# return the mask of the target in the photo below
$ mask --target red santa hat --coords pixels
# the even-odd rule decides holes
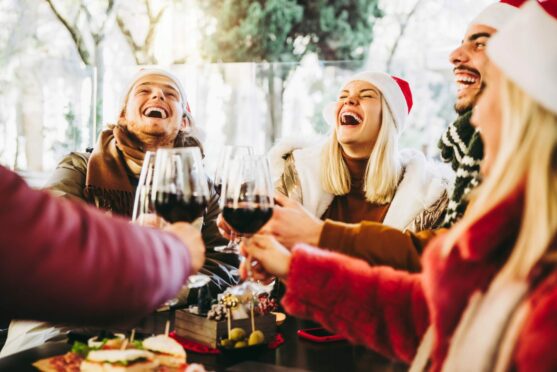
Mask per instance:
[[[538,0],[536,1],[528,1],[519,11],[498,33],[493,36],[488,44],[487,51],[490,60],[502,70],[504,74],[544,107],[557,114],[557,50],[555,38],[557,34],[557,0]]]
[[[343,88],[347,84],[353,81],[365,81],[373,85],[379,89],[392,113],[396,127],[400,132],[404,127],[405,123],[413,104],[412,92],[410,86],[407,81],[401,78],[381,72],[365,71],[352,76],[343,84]],[[336,123],[335,115],[336,109],[336,103],[331,103],[325,107],[323,114],[326,121],[330,124]]]
[[[517,13],[518,9],[526,0],[502,0],[498,2],[491,4],[485,8],[472,20],[471,24],[480,24],[488,26],[498,30],[515,14]]]

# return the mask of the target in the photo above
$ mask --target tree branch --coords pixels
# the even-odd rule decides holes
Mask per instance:
[[[117,24],[120,30],[127,42],[132,51],[133,56],[135,60],[136,64],[141,64],[141,61],[139,59],[139,52],[141,48],[135,41],[131,32],[127,27],[123,19],[119,16],[117,16],[116,19]]]
[[[392,48],[386,65],[386,71],[390,71],[392,63],[400,41],[403,37],[406,31],[406,29],[410,20],[413,16],[419,7],[419,6],[423,0],[417,0],[414,6],[400,25],[400,29],[399,34]]]
[[[90,54],[85,45],[81,36],[80,32],[76,26],[70,24],[60,13],[56,7],[52,2],[52,0],[45,0],[55,15],[68,31],[77,48],[78,53],[81,59],[85,65],[91,65]]]

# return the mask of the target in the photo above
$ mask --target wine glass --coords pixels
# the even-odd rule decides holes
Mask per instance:
[[[248,156],[235,157],[229,164],[229,171],[223,185],[221,200],[221,207],[223,218],[233,230],[248,239],[265,225],[272,217],[274,202],[274,189],[272,183],[267,159],[262,156]],[[248,263],[248,279],[251,279],[251,265]]]
[[[216,191],[219,196],[221,195],[223,181],[226,177],[226,173],[229,169],[229,163],[233,158],[254,154],[253,147],[249,146],[238,146],[226,145],[220,153],[215,170],[213,183]],[[228,245],[214,247],[215,251],[223,253],[239,253],[239,247],[236,234],[232,231]]]
[[[151,193],[151,201],[156,213],[169,223],[186,222],[196,225],[201,219],[205,211],[210,196],[207,177],[203,166],[201,153],[199,147],[188,147],[184,148],[160,149],[156,152]],[[190,289],[203,287],[211,281],[210,276],[203,274],[189,275],[186,287]],[[199,229],[202,223],[198,223]]]
[[[224,220],[238,233],[242,234],[242,239],[248,239],[262,228],[270,219],[273,213],[274,200],[273,196],[274,192],[267,159],[262,156],[248,156],[235,157],[229,164],[229,169],[223,186],[221,198],[221,209]],[[256,333],[254,313],[254,301],[257,295],[265,290],[264,286],[253,280],[252,266],[250,257],[245,257],[248,276],[247,280],[240,284],[229,289],[229,293],[239,298],[249,298],[251,327],[252,332],[250,338]]]
[[[162,227],[162,221],[157,219],[151,197],[151,193],[155,163],[155,153],[151,151],[146,151],[136,190],[132,215],[132,222],[139,225],[146,226],[153,226]]]

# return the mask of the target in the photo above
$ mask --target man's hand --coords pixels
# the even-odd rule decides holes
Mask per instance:
[[[205,258],[205,245],[202,239],[200,231],[188,223],[182,222],[167,225],[163,230],[174,234],[185,244],[189,251],[191,258],[192,271],[196,272],[199,271],[203,265]]]
[[[275,196],[276,204],[273,211],[273,215],[271,219],[260,231],[261,234],[269,234],[274,236],[281,244],[290,249],[297,243],[301,242],[317,246],[323,228],[324,222],[310,213],[299,203],[277,192]]]

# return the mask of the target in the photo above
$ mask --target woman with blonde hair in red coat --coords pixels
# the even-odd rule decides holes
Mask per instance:
[[[422,258],[423,274],[411,274],[384,267],[372,267],[362,261],[299,244],[291,253],[270,237],[256,235],[244,249],[267,273],[256,270],[256,277],[273,274],[285,281],[288,289],[283,301],[284,308],[293,315],[312,318],[356,343],[363,344],[390,357],[413,363],[412,370],[454,371],[557,370],[557,354],[554,350],[557,338],[557,190],[557,49],[553,40],[557,32],[557,0],[528,1],[511,20],[489,42],[487,52],[491,62],[485,78],[486,85],[471,120],[479,129],[486,149],[482,165],[483,181],[462,221],[428,245]]]

